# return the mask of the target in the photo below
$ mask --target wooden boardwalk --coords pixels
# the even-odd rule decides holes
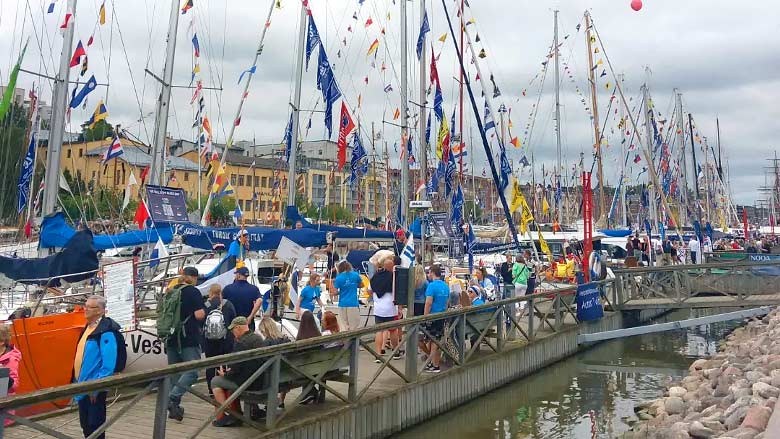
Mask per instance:
[[[156,393],[146,396],[108,428],[107,437],[114,437],[146,439],[152,437],[154,418]],[[183,422],[168,419],[166,429],[166,438],[189,438],[201,423],[213,413],[213,407],[188,393],[181,402],[185,412]],[[321,417],[331,411],[344,407],[344,403],[332,394],[327,393],[325,403],[290,407],[302,389],[296,389],[287,394],[286,401],[288,414],[279,426],[315,417]],[[65,435],[73,437],[82,437],[77,411],[64,411],[39,422]],[[363,400],[385,395],[402,387],[405,383],[401,378],[386,367],[365,394]],[[248,426],[224,428],[217,428],[209,424],[197,437],[209,439],[230,438],[254,438],[265,433]],[[359,356],[358,391],[362,390],[369,382],[380,366],[368,352],[361,349]],[[13,439],[29,439],[49,436],[24,426],[13,426],[5,430],[5,437]],[[109,395],[109,417],[120,410],[131,398],[116,398],[116,395]],[[537,340],[547,337],[555,333],[545,324],[543,328],[539,317],[534,317],[535,335]],[[516,341],[507,341],[504,349],[520,348],[527,343],[520,333]],[[484,344],[469,362],[491,355],[493,351]],[[348,386],[344,383],[328,382],[336,390],[346,394]],[[573,327],[575,323],[571,315],[566,315],[561,330]],[[404,359],[392,360],[392,364],[402,371],[404,367]],[[202,382],[196,385],[196,390],[206,393],[206,384]],[[434,374],[425,373],[420,376],[420,380],[430,379]],[[528,316],[519,321],[527,329]],[[549,322],[553,322],[552,316],[548,316]],[[418,367],[422,367],[421,361]]]
[[[665,309],[698,308],[742,307],[750,307],[780,305],[780,294],[752,295],[740,298],[736,295],[727,296],[721,295],[702,295],[688,298],[660,297],[654,297],[643,299],[631,299],[623,303],[620,308],[623,310],[634,310],[664,308]]]

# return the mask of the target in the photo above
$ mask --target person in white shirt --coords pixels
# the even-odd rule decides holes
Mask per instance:
[[[692,264],[702,264],[702,259],[701,246],[696,235],[694,235],[690,240],[688,245],[691,257]]]

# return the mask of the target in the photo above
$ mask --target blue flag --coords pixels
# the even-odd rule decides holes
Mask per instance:
[[[248,69],[242,72],[239,77],[238,82],[238,84],[240,84],[245,74],[250,73],[248,74],[252,74],[256,73],[256,65],[253,65]]]
[[[292,132],[293,118],[293,114],[291,113],[286,129],[285,134],[285,142],[286,148],[285,153],[286,161],[289,163],[290,158],[292,151],[293,136]]]
[[[325,126],[328,132],[328,139],[332,134],[332,112],[333,104],[341,97],[341,93],[336,83],[334,75],[324,48],[320,45],[317,82],[318,89],[321,90],[325,104]]]
[[[425,35],[430,32],[430,28],[428,19],[427,15],[427,11],[425,11],[424,14],[419,35],[417,42],[416,51],[418,59],[419,60],[421,59],[423,46],[425,42]]]
[[[74,94],[71,101],[69,108],[76,108],[82,104],[87,95],[91,93],[97,86],[96,80],[93,74],[81,90],[76,93],[76,89],[74,89]]]
[[[308,23],[306,45],[305,49],[306,51],[306,69],[308,70],[309,63],[311,55],[316,47],[321,44],[321,40],[315,23],[312,17],[309,17]]]
[[[437,82],[435,90],[434,103],[434,110],[437,120],[441,121],[443,118],[443,97],[441,87]]]
[[[453,185],[454,183],[453,178],[456,172],[456,165],[453,154],[449,154],[445,171],[444,175],[445,185],[445,197],[449,197],[453,190]]]
[[[30,187],[34,172],[34,162],[36,142],[34,131],[31,135],[29,146],[22,165],[22,169],[19,177],[18,186],[18,199],[17,212],[21,213],[28,203],[28,199]]]
[[[353,138],[353,148],[350,169],[351,167],[350,185],[354,185],[359,179],[364,177],[368,172],[368,156],[360,138],[359,133],[356,133]]]
[[[452,199],[452,209],[450,219],[451,223],[453,227],[459,227],[462,219],[463,219],[463,213],[464,199],[462,189],[459,185]]]
[[[431,125],[431,115],[429,112],[428,115],[425,133],[425,145],[430,145]]]

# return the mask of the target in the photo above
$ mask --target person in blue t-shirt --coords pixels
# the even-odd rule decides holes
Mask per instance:
[[[321,310],[324,306],[320,298],[320,276],[316,273],[312,273],[307,284],[303,289],[299,295],[298,302],[296,309],[296,313],[299,319],[304,311],[308,310],[313,313],[315,306],[314,302],[316,301]]]
[[[446,311],[450,292],[447,284],[441,280],[441,266],[437,265],[432,265],[429,272],[431,282],[426,287],[424,314],[429,315]],[[440,372],[441,351],[435,343],[430,342],[431,362],[425,369],[425,371],[435,373]],[[443,335],[444,319],[431,321],[426,327],[431,336],[440,339]]]
[[[345,260],[340,262],[337,267],[339,273],[334,280],[334,286],[338,291],[339,300],[338,304],[339,308],[340,329],[346,331],[357,329],[359,325],[360,314],[359,310],[358,289],[362,282],[361,276],[353,270],[352,264]]]

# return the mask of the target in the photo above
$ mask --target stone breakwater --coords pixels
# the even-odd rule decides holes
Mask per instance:
[[[635,412],[640,421],[628,432],[623,435],[624,439],[685,439],[690,438],[751,439],[780,439],[780,433],[766,431],[777,400],[780,395],[780,313],[776,310],[759,320],[753,320],[732,332],[720,345],[719,352],[710,358],[696,360],[689,368],[690,374],[679,382],[670,385],[662,398],[636,406]]]

